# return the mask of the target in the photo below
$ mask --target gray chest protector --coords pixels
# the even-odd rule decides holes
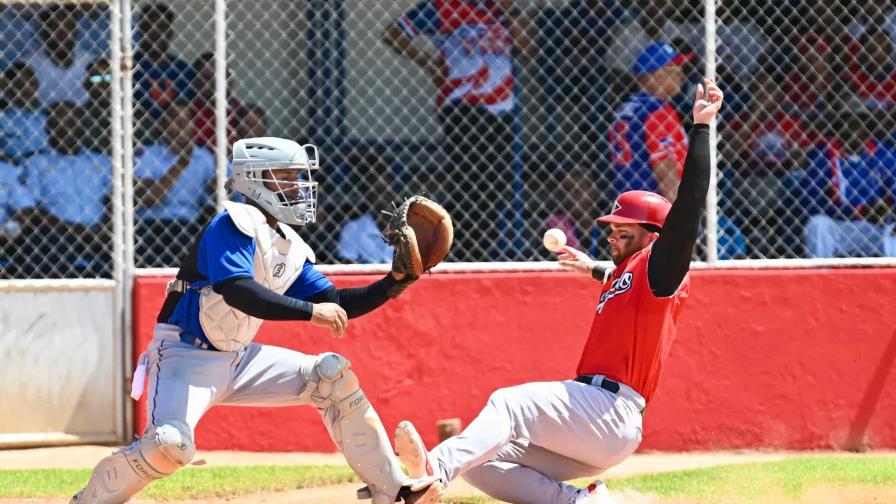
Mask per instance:
[[[232,202],[225,202],[224,206],[239,231],[253,238],[256,245],[254,257],[254,279],[262,285],[280,294],[284,293],[300,274],[306,260],[314,262],[314,252],[289,226],[278,224],[285,238],[269,226],[263,213],[254,206]],[[199,320],[204,333],[212,344],[221,351],[238,351],[245,347],[254,338],[263,320],[255,318],[227,305],[222,296],[214,291],[210,285],[200,289],[200,307]]]

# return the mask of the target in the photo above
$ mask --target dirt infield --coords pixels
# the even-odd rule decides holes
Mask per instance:
[[[729,464],[776,461],[795,456],[830,456],[859,457],[863,455],[838,452],[779,452],[723,451],[719,452],[658,453],[637,454],[602,475],[607,479]],[[0,470],[50,468],[90,468],[101,458],[111,452],[113,448],[102,446],[80,446],[74,447],[0,451]],[[356,504],[355,491],[360,485],[350,484],[272,493],[261,493],[223,499],[179,501],[179,504],[245,504],[256,503],[279,504]],[[345,461],[339,453],[275,453],[199,451],[196,458],[203,460],[210,466],[333,464],[341,464]],[[879,495],[858,495],[839,489],[818,487],[813,489],[802,502],[809,503],[847,503],[896,502],[894,491],[883,489]],[[685,504],[681,501],[633,494],[616,494],[613,499],[616,504]],[[452,496],[483,495],[459,479],[451,484],[446,501],[450,503]],[[43,503],[59,502],[59,499],[0,499],[0,504]],[[144,499],[136,499],[130,502],[141,504],[164,502]],[[886,453],[876,452],[875,455],[896,455],[894,452]]]

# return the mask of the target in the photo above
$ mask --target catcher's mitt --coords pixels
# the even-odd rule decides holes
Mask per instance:
[[[426,271],[438,264],[448,255],[453,239],[453,226],[451,218],[444,208],[436,202],[422,196],[414,196],[404,201],[395,211],[385,232],[385,238],[394,248],[392,271],[405,274],[405,278],[389,291],[390,297],[397,297],[405,288],[416,280]]]

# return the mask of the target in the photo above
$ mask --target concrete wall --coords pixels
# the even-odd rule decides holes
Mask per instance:
[[[896,269],[839,270],[694,271],[692,295],[658,390],[646,413],[643,449],[684,450],[769,447],[786,449],[896,447],[896,383],[891,375],[896,359],[896,313],[891,309],[896,293]],[[428,443],[436,441],[435,421],[458,416],[467,425],[496,388],[536,380],[571,379],[590,325],[598,291],[595,282],[564,273],[489,274],[432,274],[418,283],[400,299],[371,314],[351,321],[346,339],[334,341],[324,331],[305,323],[265,323],[257,340],[310,353],[337,351],[349,357],[369,396],[390,430],[401,418],[416,421]],[[212,410],[199,424],[196,441],[201,448],[257,450],[333,450],[316,410],[306,407],[269,409],[220,407]],[[166,278],[140,278],[135,289],[136,349],[141,349],[150,336]],[[368,276],[334,276],[338,286],[362,285],[375,279]],[[137,432],[144,427],[143,405],[138,407]]]

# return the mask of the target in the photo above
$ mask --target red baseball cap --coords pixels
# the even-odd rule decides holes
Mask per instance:
[[[656,226],[662,228],[671,207],[671,202],[662,196],[652,192],[639,190],[625,192],[619,195],[615,201],[610,214],[599,217],[596,221],[603,223],[630,224],[644,224]]]

